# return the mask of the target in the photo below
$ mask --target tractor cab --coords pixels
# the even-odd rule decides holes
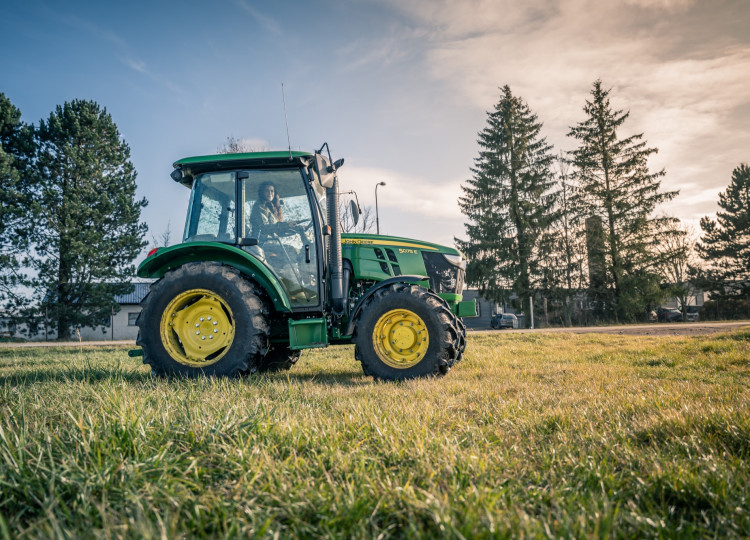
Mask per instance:
[[[219,242],[235,246],[254,256],[274,274],[283,287],[293,309],[319,307],[326,294],[321,290],[322,276],[322,232],[325,219],[324,205],[326,192],[319,182],[310,182],[306,168],[308,153],[295,156],[285,152],[268,152],[260,155],[252,153],[252,158],[241,154],[222,156],[208,156],[204,159],[192,158],[175,163],[179,181],[192,188],[183,238],[183,242]]]

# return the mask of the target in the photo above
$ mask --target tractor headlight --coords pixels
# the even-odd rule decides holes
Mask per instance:
[[[442,254],[445,259],[451,264],[465,270],[466,268],[466,261],[461,254],[458,255]]]
[[[440,253],[431,253],[423,250],[422,255],[425,265],[425,269],[430,281],[430,289],[437,293],[443,293],[460,294],[463,289],[465,274],[466,260],[460,255],[447,255]]]

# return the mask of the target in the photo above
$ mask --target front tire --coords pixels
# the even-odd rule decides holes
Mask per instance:
[[[426,289],[415,285],[394,284],[377,291],[367,300],[356,323],[354,340],[355,346],[355,357],[361,362],[364,373],[377,379],[398,380],[445,375],[455,363],[462,358],[465,345],[465,331],[460,320],[453,315],[445,301]]]
[[[155,375],[177,375],[193,377],[202,375],[235,376],[252,371],[267,348],[268,323],[266,306],[260,297],[260,291],[233,267],[207,262],[189,263],[170,271],[161,279],[153,284],[149,293],[141,304],[142,310],[136,323],[139,328],[137,344],[143,348],[143,363],[150,365]]]

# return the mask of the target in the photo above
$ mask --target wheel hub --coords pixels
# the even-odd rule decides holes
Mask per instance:
[[[414,312],[404,309],[396,309],[388,312],[381,316],[376,323],[373,332],[373,341],[377,355],[385,364],[398,369],[406,369],[419,363],[424,357],[429,346],[429,335],[424,321]]]
[[[203,367],[216,363],[226,352],[234,339],[234,325],[231,311],[225,301],[215,293],[202,289],[193,289],[184,292],[174,298],[168,305],[163,314],[160,327],[163,342],[171,357],[179,363],[195,367]]]

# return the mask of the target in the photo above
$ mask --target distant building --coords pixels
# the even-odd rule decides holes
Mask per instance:
[[[140,303],[148,293],[151,283],[138,282],[132,284],[134,288],[131,293],[115,296],[115,300],[120,307],[118,312],[110,316],[108,321],[102,321],[101,325],[93,328],[89,327],[83,327],[73,330],[72,339],[77,340],[79,331],[81,341],[135,340],[138,332],[136,321],[141,310]],[[35,334],[29,336],[25,325],[13,323],[11,318],[7,316],[0,316],[0,336],[5,337],[22,338],[34,341],[56,340],[57,336],[49,327],[45,330],[43,321],[39,323],[39,331]]]

